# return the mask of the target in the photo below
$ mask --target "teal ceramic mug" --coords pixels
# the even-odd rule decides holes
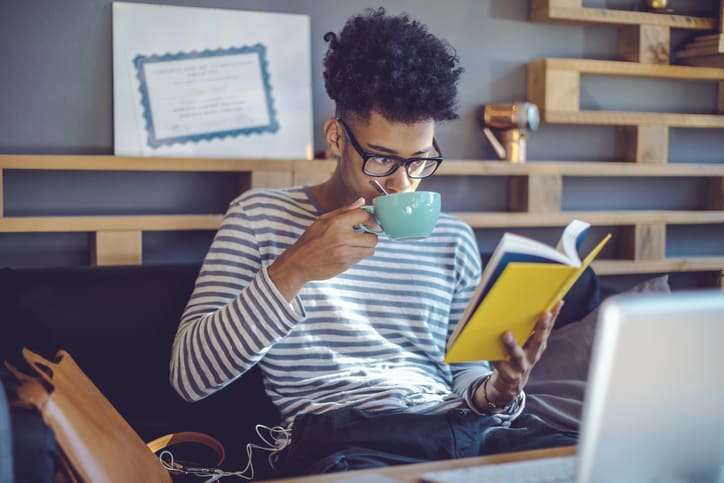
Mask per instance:
[[[366,205],[361,208],[374,215],[381,230],[373,230],[363,225],[359,225],[363,230],[397,240],[407,240],[425,238],[431,234],[436,224],[440,213],[441,199],[440,194],[436,192],[416,191],[418,192],[405,192],[379,196],[373,199],[373,205]]]

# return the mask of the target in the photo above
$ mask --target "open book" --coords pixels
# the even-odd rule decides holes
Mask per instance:
[[[447,345],[447,351],[444,361],[450,363],[483,360],[505,360],[509,357],[499,337],[508,329],[522,347],[531,334],[541,314],[552,309],[558,301],[562,299],[611,237],[609,233],[582,261],[577,253],[590,225],[580,220],[573,220],[565,229],[556,248],[535,240],[511,233],[504,234],[482,273],[481,280]]]

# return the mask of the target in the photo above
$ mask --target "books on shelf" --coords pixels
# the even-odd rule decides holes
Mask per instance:
[[[724,66],[724,34],[710,34],[708,35],[702,35],[698,36],[676,52],[676,59],[685,64],[697,65],[715,67],[720,67]]]
[[[512,233],[505,233],[494,251],[481,276],[481,280],[448,343],[444,362],[451,363],[484,360],[504,360],[509,358],[500,338],[502,333],[509,330],[522,346],[532,332],[541,314],[552,309],[566,294],[612,236],[605,236],[582,261],[578,252],[590,227],[588,223],[574,219],[564,230],[556,247]]]

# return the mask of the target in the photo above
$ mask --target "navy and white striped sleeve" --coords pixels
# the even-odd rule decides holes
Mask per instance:
[[[239,203],[233,203],[228,211],[204,261],[193,291],[180,322],[173,345],[170,366],[170,383],[186,401],[197,401],[221,389],[242,375],[259,361],[274,343],[285,336],[299,322],[305,318],[304,308],[297,298],[290,304],[281,294],[271,280],[262,261],[254,231]]]

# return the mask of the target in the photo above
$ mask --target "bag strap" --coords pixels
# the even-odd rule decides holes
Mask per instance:
[[[57,370],[59,363],[54,362],[32,351],[25,346],[22,350],[22,354],[27,363],[29,364],[39,377],[49,384],[53,385],[52,375],[47,373],[46,369]],[[63,350],[56,351],[55,358],[61,361],[67,357],[70,357],[67,352]]]
[[[219,469],[225,458],[225,450],[223,445],[215,438],[207,434],[199,432],[179,432],[164,435],[153,440],[147,443],[148,448],[154,453],[156,453],[177,444],[188,443],[195,443],[200,444],[212,450],[216,456],[217,461],[212,468],[206,468],[195,467],[172,460],[170,464],[174,470],[167,468],[170,471],[179,471],[187,474],[201,471],[205,472]]]
[[[37,380],[39,378],[28,375],[19,370],[13,365],[9,362],[8,360],[4,361],[4,366],[13,377],[20,383],[21,383],[33,380]]]
[[[215,454],[218,460],[215,466],[220,466],[223,462],[225,458],[225,450],[222,444],[215,438],[207,434],[198,432],[180,432],[176,433],[171,433],[157,438],[147,443],[148,448],[154,453],[173,445],[183,443],[195,443],[203,445],[211,449]]]

